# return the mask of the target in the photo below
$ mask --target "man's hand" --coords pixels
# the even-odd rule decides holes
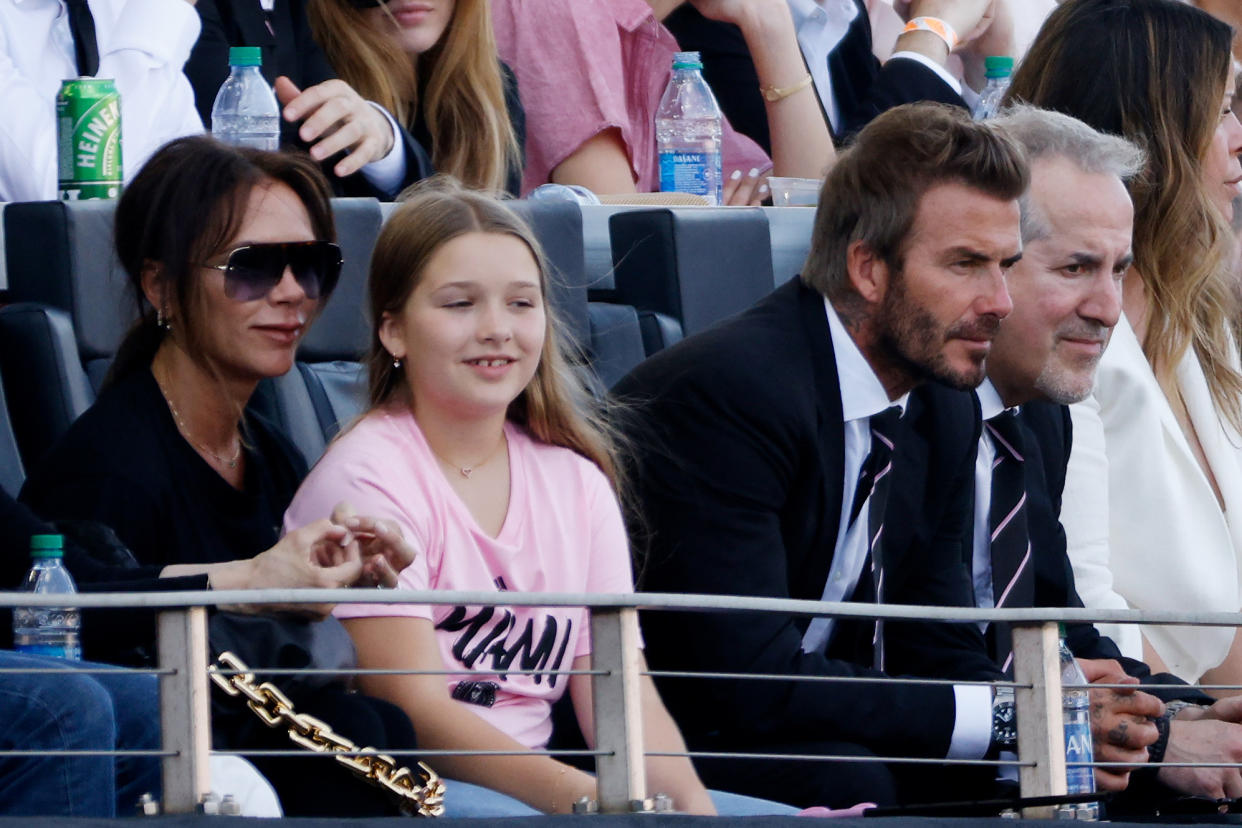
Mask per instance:
[[[356,542],[362,565],[360,576],[350,585],[362,587],[379,587],[392,588],[397,585],[398,574],[413,562],[416,552],[404,538],[399,527],[392,521],[357,515],[349,503],[341,502],[334,508],[331,518],[331,522],[348,530]]]
[[[1170,736],[1164,759],[1168,763],[1202,762],[1211,763],[1227,762],[1236,763],[1242,762],[1242,725],[1207,717],[1184,719],[1180,713],[1170,724]],[[1161,767],[1158,772],[1159,780],[1180,793],[1215,800],[1242,798],[1242,772],[1237,768],[1208,767],[1202,768],[1183,768]]]
[[[302,122],[298,132],[301,139],[311,145],[309,154],[319,162],[343,150],[349,154],[332,168],[337,177],[349,176],[371,162],[384,158],[391,150],[396,139],[388,119],[374,106],[360,97],[352,87],[340,80],[329,80],[302,91],[286,76],[276,78],[274,90],[283,108],[283,117],[290,122]]]
[[[1158,732],[1151,719],[1164,713],[1164,705],[1158,698],[1134,689],[1090,689],[1090,715],[1095,760],[1102,762],[1121,762],[1136,766],[1146,763],[1148,757],[1146,748],[1158,739]],[[1138,684],[1136,679],[1125,674],[1118,662],[1111,660],[1094,660],[1080,659],[1079,663],[1089,683]],[[1123,790],[1128,783],[1130,769],[1114,768],[1095,768],[1096,785],[1102,790]]]

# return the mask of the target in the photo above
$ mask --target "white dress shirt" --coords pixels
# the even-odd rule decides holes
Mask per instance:
[[[861,469],[870,450],[871,439],[869,418],[896,404],[905,412],[908,394],[891,401],[886,391],[829,302],[824,300],[841,393],[844,428],[844,474],[840,523],[831,565],[821,598],[825,601],[844,601],[852,594],[861,576],[867,555],[867,532],[870,504],[869,497],[852,526],[847,525]],[[948,758],[980,758],[986,753],[991,738],[991,689],[985,686],[954,685],[956,714]],[[803,652],[822,651],[833,633],[834,618],[816,618],[811,621],[803,638]]]
[[[123,177],[128,182],[157,148],[176,137],[203,132],[189,82],[181,71],[201,28],[194,7],[183,0],[89,0],[96,27],[100,61],[97,77],[114,79],[121,99]],[[4,117],[0,121],[0,201],[48,200],[57,198],[57,142],[55,99],[62,80],[78,76],[72,39],[64,0],[0,0],[0,99],[4,104]]]

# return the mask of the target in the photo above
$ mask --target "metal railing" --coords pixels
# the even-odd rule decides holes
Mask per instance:
[[[648,798],[643,759],[648,755],[725,756],[760,759],[766,754],[655,753],[644,751],[639,680],[641,676],[837,682],[903,682],[933,685],[973,683],[952,680],[658,671],[640,671],[636,613],[640,609],[706,612],[766,612],[790,615],[895,620],[924,620],[969,623],[1004,621],[1013,626],[1014,682],[973,682],[1014,687],[1018,732],[1018,760],[955,760],[876,756],[873,761],[1018,766],[1021,797],[1057,796],[1066,793],[1066,777],[1057,622],[1162,624],[1204,626],[1242,626],[1239,613],[1066,609],[985,609],[843,603],[768,598],[656,593],[592,595],[552,593],[330,590],[274,590],[77,594],[73,602],[81,608],[144,608],[158,611],[158,669],[146,671],[160,676],[161,750],[114,753],[162,756],[164,812],[192,813],[209,790],[210,719],[206,606],[224,605],[315,603],[406,603],[477,606],[586,607],[591,617],[592,657],[591,681],[594,707],[595,749],[584,751],[556,751],[596,757],[599,811],[619,813]],[[64,606],[65,596],[0,592],[0,606]],[[460,755],[493,754],[505,752],[436,750],[400,751],[404,755]],[[432,673],[459,676],[463,671],[358,670],[350,674]],[[1023,809],[1023,817],[1052,817],[1053,805]],[[309,671],[269,669],[262,665],[249,665],[257,673],[275,675]],[[807,761],[859,760],[859,756],[806,756]],[[227,751],[244,755],[293,753],[289,751]]]

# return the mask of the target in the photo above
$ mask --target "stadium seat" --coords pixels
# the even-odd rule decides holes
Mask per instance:
[[[659,314],[668,319],[652,318],[644,328],[648,355],[677,339],[677,328],[688,336],[746,308],[770,292],[774,287],[768,220],[762,209],[661,208],[622,212],[610,217],[611,243],[617,299],[644,312]]]
[[[13,431],[2,383],[0,383],[0,489],[12,497],[16,498],[25,479],[24,468]]]

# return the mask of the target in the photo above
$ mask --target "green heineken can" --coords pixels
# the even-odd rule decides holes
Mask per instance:
[[[57,99],[59,199],[64,200],[111,199],[119,197],[122,185],[122,162],[120,98],[113,79],[87,78],[63,80]]]

